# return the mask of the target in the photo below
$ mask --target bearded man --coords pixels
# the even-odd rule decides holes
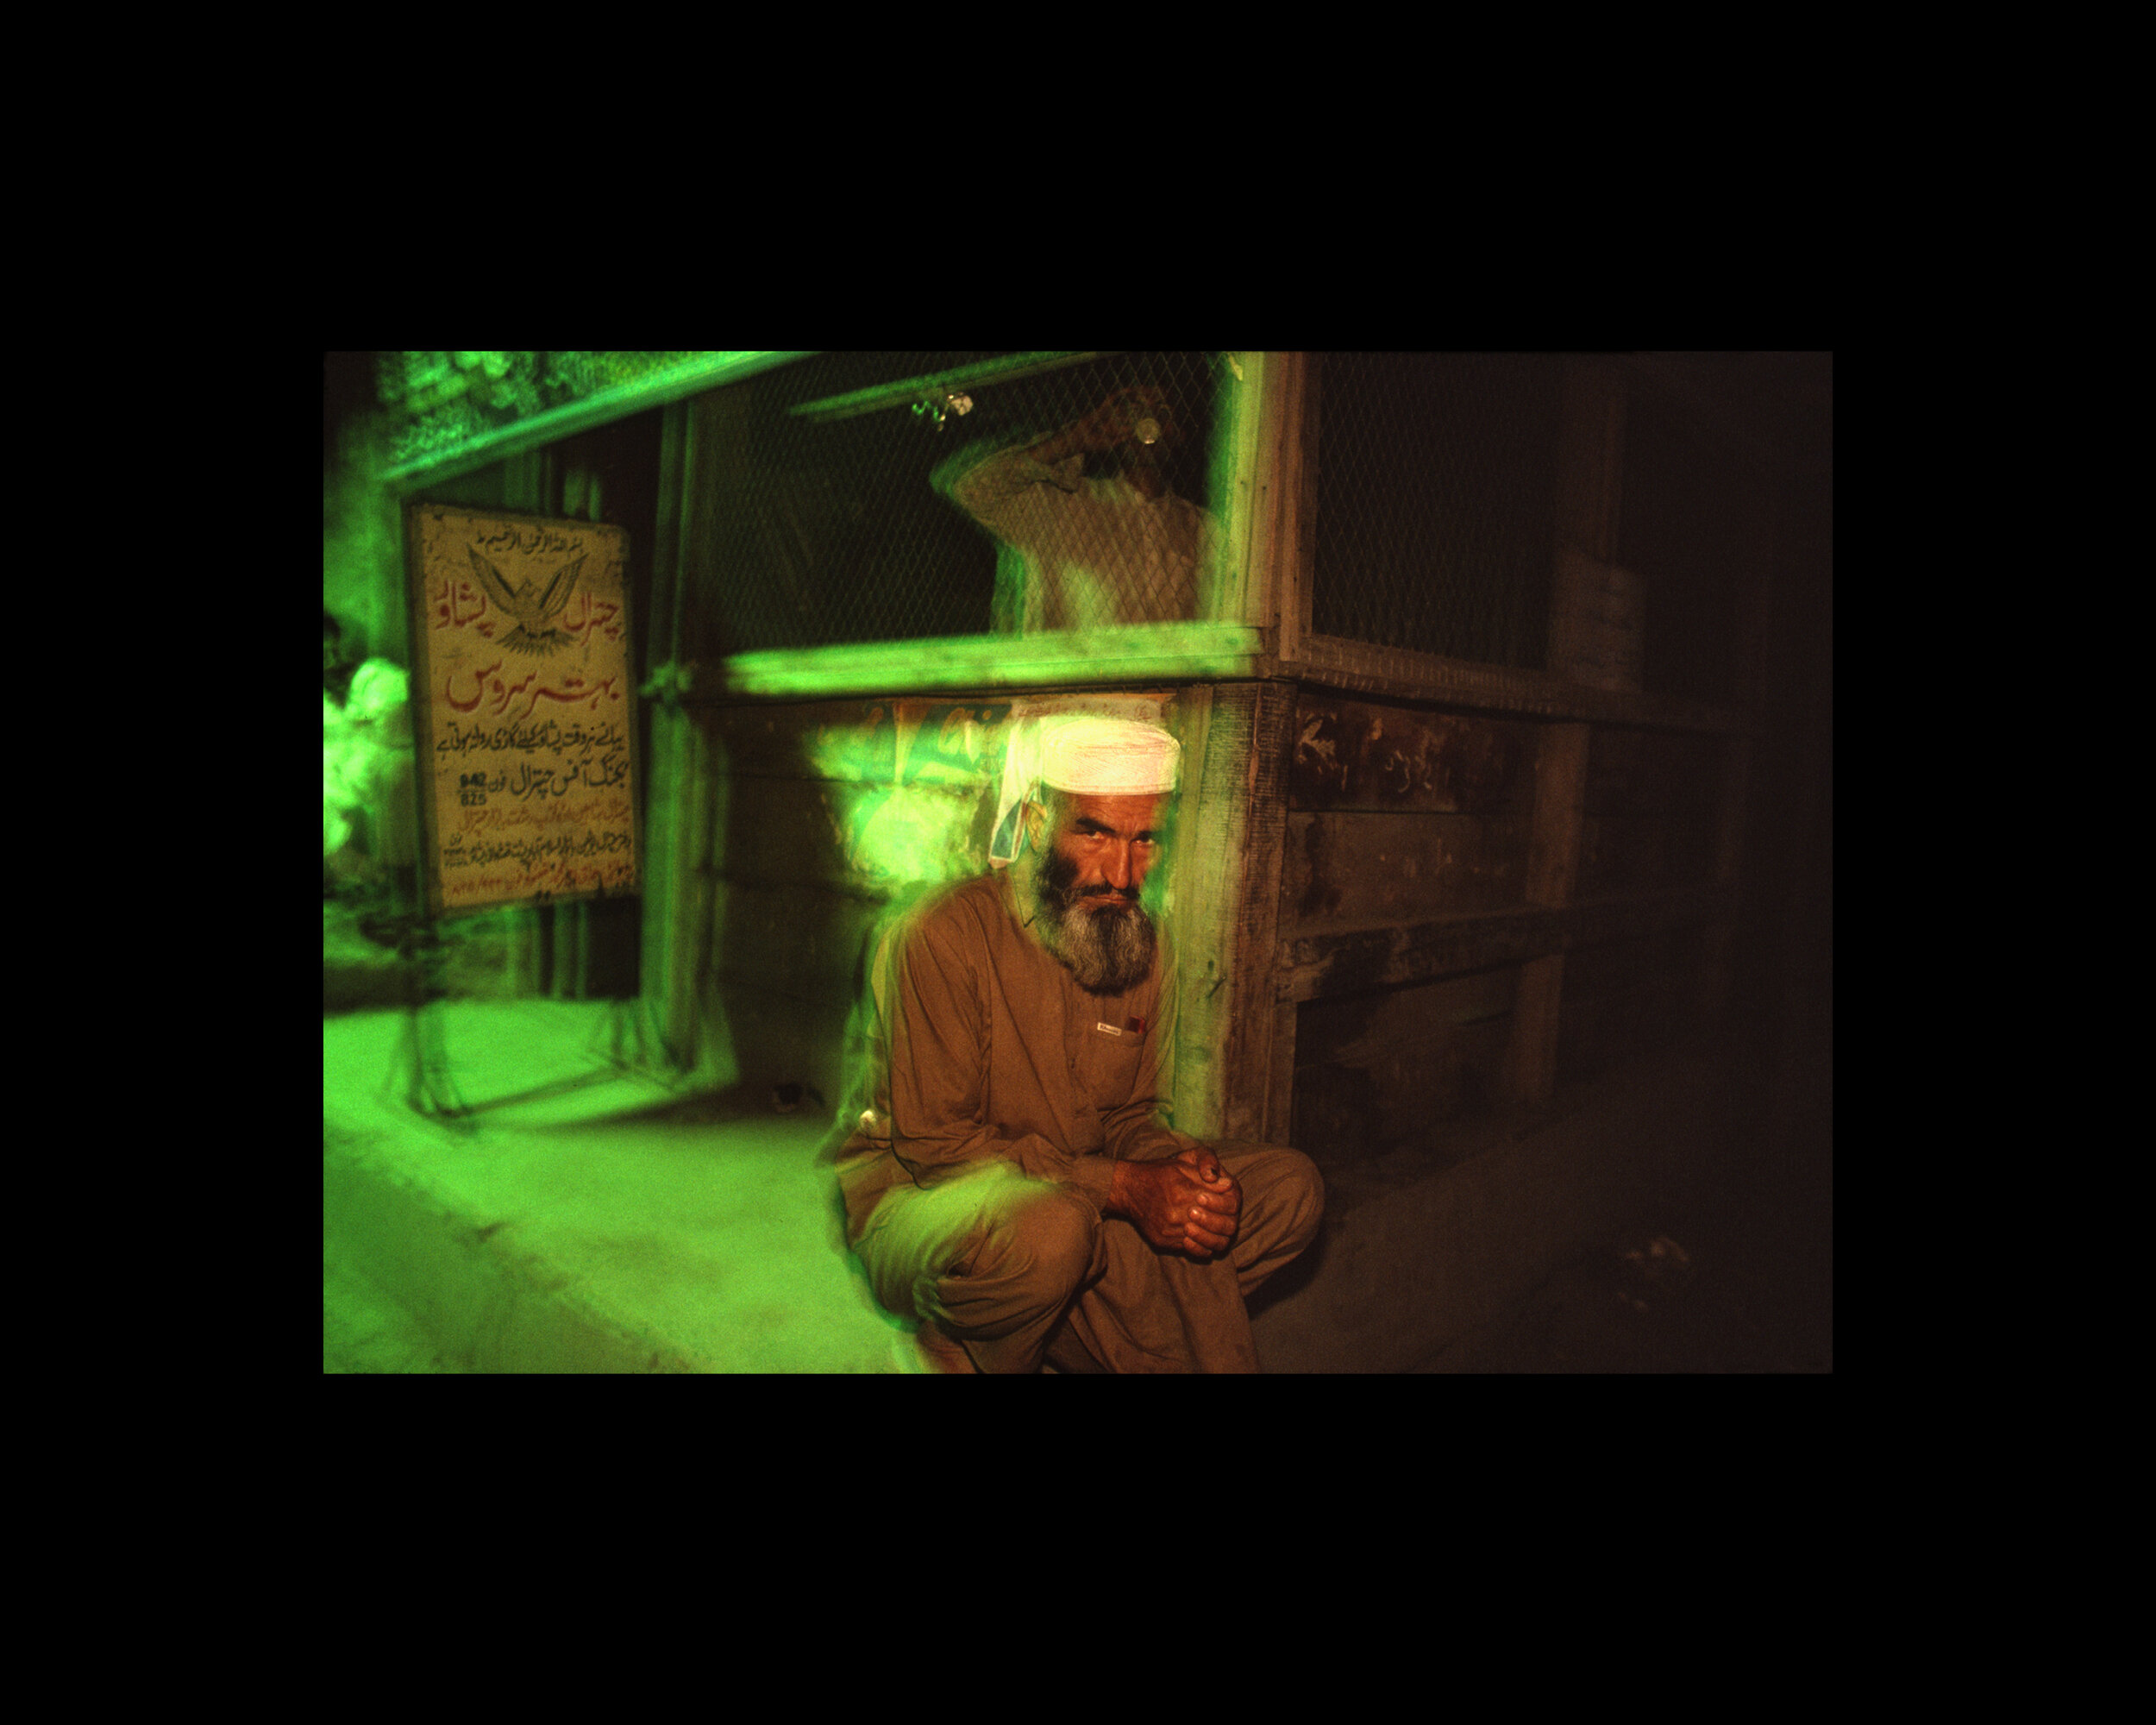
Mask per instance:
[[[884,1308],[918,1324],[916,1340],[928,1370],[986,1372],[1257,1371],[1245,1298],[1314,1238],[1324,1201],[1317,1170],[1300,1151],[1240,1142],[1203,1143],[1172,1126],[1176,977],[1170,944],[1147,906],[1144,887],[1163,850],[1180,750],[1174,737],[1153,724],[1087,716],[1023,721],[1011,742],[991,861],[1000,866],[937,897],[886,939],[874,968],[859,1073],[837,1156],[848,1238]]]

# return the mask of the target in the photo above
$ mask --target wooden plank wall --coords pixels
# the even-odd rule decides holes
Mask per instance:
[[[937,885],[935,851],[947,871],[962,866],[954,845],[984,865],[993,798],[990,752],[1008,701],[847,701],[692,707],[717,791],[713,841],[705,867],[709,905],[698,1021],[705,1070],[755,1093],[780,1083],[800,1083],[835,1107],[843,1091],[844,1035],[873,940],[889,916]]]
[[[1305,685],[1298,693],[1281,869],[1275,988],[1292,1013],[1292,1094],[1280,1100],[1289,1140],[1326,1164],[1350,1164],[1412,1145],[1441,1150],[1445,1126],[1466,1122],[1667,1046],[1698,1018],[1703,927],[1727,908],[1720,851],[1725,737],[1619,724],[1539,721],[1339,694]],[[1523,1045],[1534,1071],[1522,1083]]]
[[[1204,694],[1209,711],[1202,777],[1187,783],[1179,819],[1179,870],[1208,868],[1215,881],[1210,892],[1183,903],[1179,882],[1175,920],[1185,975],[1177,1066],[1176,1125],[1197,1136],[1283,1142],[1284,1100],[1292,1080],[1293,1020],[1282,1033],[1275,989],[1277,909],[1283,862],[1283,819],[1294,706],[1292,685],[1263,681],[1219,684]]]
[[[1527,723],[1397,702],[1341,698],[1306,686],[1298,691],[1281,878],[1279,985],[1294,1017],[1288,1139],[1326,1166],[1351,1162],[1429,1138],[1434,1127],[1488,1112],[1501,1099],[1518,969],[1488,950],[1434,951],[1450,919],[1461,931],[1525,904],[1533,794],[1534,727]]]

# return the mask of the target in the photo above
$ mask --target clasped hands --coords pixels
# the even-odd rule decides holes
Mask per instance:
[[[1201,1261],[1225,1250],[1234,1239],[1239,1219],[1241,1191],[1210,1149],[1188,1149],[1164,1161],[1119,1161],[1115,1165],[1107,1206],[1109,1212],[1129,1220],[1156,1250],[1179,1251]]]

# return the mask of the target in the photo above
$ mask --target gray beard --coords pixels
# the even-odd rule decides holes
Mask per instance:
[[[1035,888],[1044,943],[1085,991],[1101,995],[1124,994],[1144,981],[1154,967],[1157,942],[1153,923],[1139,903],[1111,892],[1102,896],[1080,895],[1071,890],[1076,867],[1062,857],[1050,857],[1043,866]]]

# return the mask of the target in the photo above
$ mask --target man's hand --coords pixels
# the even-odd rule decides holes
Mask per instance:
[[[1200,1146],[1162,1162],[1119,1162],[1115,1167],[1108,1202],[1109,1212],[1129,1220],[1156,1250],[1180,1251],[1201,1261],[1225,1250],[1236,1235],[1241,1199],[1239,1187],[1223,1170],[1213,1151]]]

